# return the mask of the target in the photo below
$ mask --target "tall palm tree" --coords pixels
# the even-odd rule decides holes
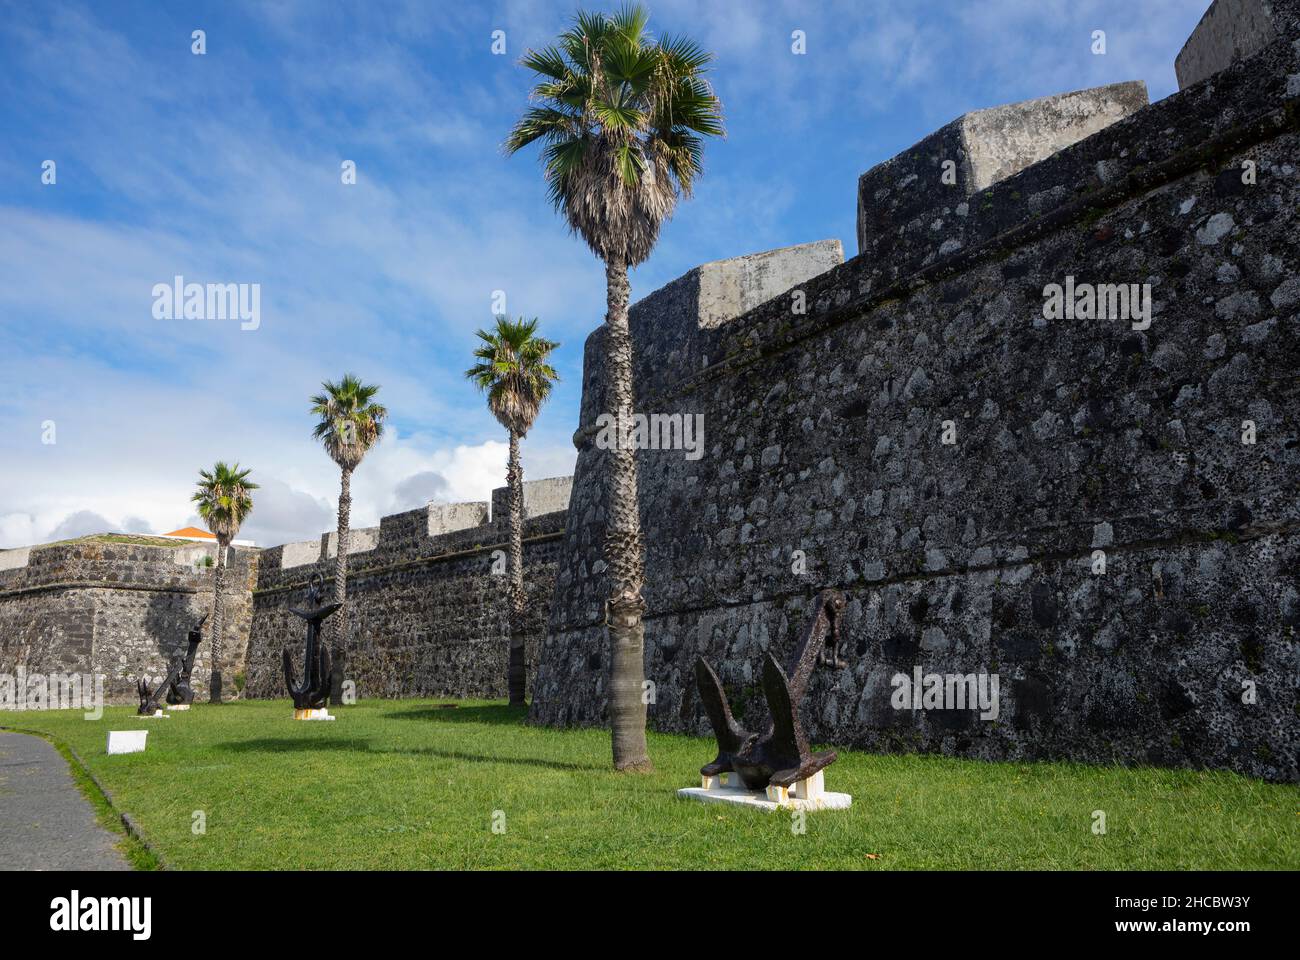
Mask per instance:
[[[380,386],[364,384],[352,374],[345,374],[338,383],[323,381],[321,393],[311,398],[311,413],[320,418],[313,430],[313,437],[321,442],[341,471],[341,490],[338,505],[336,559],[334,581],[334,600],[342,605],[331,621],[333,640],[332,661],[334,665],[330,702],[336,705],[341,703],[348,621],[346,604],[351,498],[350,486],[352,474],[365,455],[382,435],[388,414],[387,409],[373,400]]]
[[[605,264],[607,291],[605,363],[610,402],[618,416],[632,411],[632,345],[628,326],[629,270],[650,255],[663,221],[671,215],[680,196],[689,196],[702,169],[703,137],[723,135],[721,105],[703,74],[714,57],[687,37],[651,39],[646,32],[647,14],[640,6],[626,6],[613,15],[581,13],[553,45],[526,53],[521,62],[538,76],[530,97],[534,103],[516,123],[504,146],[512,154],[538,140],[550,198],[570,227]],[[620,443],[608,452],[608,516],[604,552],[612,583],[607,615],[612,654],[610,706],[614,765],[619,770],[650,770],[645,738],[643,605],[643,565],[635,460],[628,444]]]
[[[191,500],[197,505],[198,513],[218,542],[217,561],[214,576],[213,612],[211,619],[211,653],[210,704],[220,704],[222,684],[221,672],[223,595],[225,583],[226,557],[231,542],[253,508],[251,492],[260,486],[248,479],[250,469],[240,470],[238,463],[229,464],[218,461],[211,470],[200,470],[200,479]]]
[[[508,683],[510,705],[525,704],[526,681],[524,619],[526,599],[523,582],[523,473],[518,445],[532,426],[558,375],[547,360],[559,344],[537,336],[538,321],[497,316],[495,329],[476,331],[481,343],[474,352],[477,363],[464,374],[486,394],[489,409],[509,434],[508,482],[510,522],[509,582],[510,632]]]

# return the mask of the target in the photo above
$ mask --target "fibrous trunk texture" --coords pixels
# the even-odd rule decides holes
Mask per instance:
[[[330,694],[330,705],[342,705],[342,688],[346,663],[346,652],[348,636],[348,610],[346,604],[351,498],[350,489],[351,469],[343,468],[341,472],[341,490],[338,509],[337,546],[334,582],[334,600],[342,605],[332,617],[333,624],[332,663],[333,670]]]
[[[651,770],[645,739],[647,707],[643,692],[644,685],[643,572],[636,462],[628,437],[619,430],[618,441],[607,453],[608,495],[605,558],[612,586],[606,614],[612,653],[610,695],[613,758],[616,770]],[[607,380],[612,411],[620,424],[630,422],[634,400],[632,385],[632,346],[628,317],[629,286],[626,263],[615,260],[606,263],[607,291]]]
[[[211,620],[211,635],[210,648],[211,666],[209,690],[211,704],[220,704],[222,695],[222,680],[221,671],[223,596],[225,580],[226,556],[228,545],[225,541],[219,539],[214,580],[213,612]]]
[[[523,525],[523,472],[520,458],[518,434],[512,430],[510,436],[508,471],[510,543],[509,567],[510,642],[508,664],[508,679],[509,701],[511,705],[521,706],[525,704],[526,688],[525,642],[525,595],[523,577],[522,529]]]

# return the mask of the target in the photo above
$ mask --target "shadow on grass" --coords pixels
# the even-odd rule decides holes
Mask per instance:
[[[447,751],[430,748],[395,751],[376,751],[399,753],[418,756],[429,756],[444,759],[481,763],[499,763],[503,764],[529,766],[557,770],[582,771],[587,772],[596,771],[603,772],[607,768],[593,763],[581,763],[530,757],[492,757],[458,751]]]
[[[523,726],[527,716],[527,707],[513,707],[503,704],[456,706],[422,705],[408,709],[389,712],[381,715],[385,719],[412,720],[443,723],[478,723],[496,725]]]
[[[239,753],[250,752],[284,753],[320,751],[336,751],[371,752],[368,740],[260,738],[258,739],[231,741],[215,745],[217,749]]]
[[[239,753],[267,753],[271,754],[320,751],[334,751],[364,753],[375,755],[396,755],[417,756],[476,763],[488,763],[536,767],[557,770],[584,771],[605,771],[607,767],[592,763],[579,763],[534,757],[488,756],[452,750],[442,750],[428,747],[409,749],[373,749],[368,740],[323,739],[315,740],[277,738],[261,738],[252,740],[231,741],[217,745],[218,749]]]

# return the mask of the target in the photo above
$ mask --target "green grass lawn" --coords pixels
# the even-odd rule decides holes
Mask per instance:
[[[436,709],[434,700],[372,701],[335,709],[336,722],[294,722],[289,701],[202,705],[163,721],[138,719],[130,707],[110,707],[100,721],[87,721],[77,711],[0,713],[0,727],[43,731],[74,749],[171,869],[689,868],[1006,869],[1224,869],[1300,867],[1300,789],[1225,773],[1047,763],[988,763],[931,756],[884,756],[844,751],[827,773],[827,788],[853,794],[852,810],[809,814],[804,834],[795,833],[791,816],[676,799],[675,788],[699,785],[698,767],[714,757],[712,740],[651,734],[652,775],[614,775],[607,730],[558,731],[525,726],[522,712],[496,703],[462,702],[457,709]],[[150,729],[146,753],[111,757],[103,753],[107,729]],[[1105,810],[1107,833],[1094,835],[1092,812]],[[192,832],[195,810],[206,815],[206,833]],[[495,811],[504,813],[504,833],[492,832]]]

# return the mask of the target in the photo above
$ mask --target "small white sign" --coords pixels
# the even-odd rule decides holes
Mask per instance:
[[[144,751],[146,747],[147,730],[130,730],[126,731],[109,731],[107,737],[107,753],[111,755],[116,754],[124,754]]]

